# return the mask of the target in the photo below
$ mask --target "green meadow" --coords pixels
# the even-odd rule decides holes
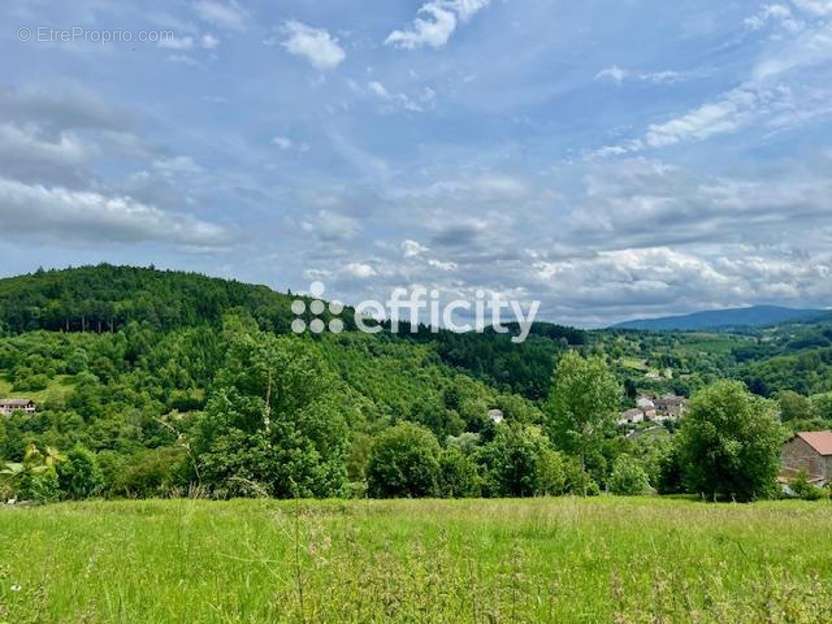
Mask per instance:
[[[713,504],[677,499],[599,497],[594,499],[335,501],[312,502],[257,500],[222,502],[179,500],[69,503],[29,508],[0,507],[0,623],[60,623],[427,622],[832,622],[832,510],[827,503],[775,502],[747,505]]]

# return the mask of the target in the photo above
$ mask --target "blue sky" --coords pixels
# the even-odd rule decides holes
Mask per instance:
[[[385,297],[395,287],[422,285],[470,299],[478,288],[526,301],[539,298],[545,319],[593,327],[622,319],[759,303],[829,307],[832,282],[832,0],[735,1],[595,0],[270,1],[194,0],[151,2],[7,0],[0,10],[0,275],[104,261],[186,269],[303,292],[314,279],[326,283],[327,295],[349,302]],[[126,31],[133,40],[96,41]]]

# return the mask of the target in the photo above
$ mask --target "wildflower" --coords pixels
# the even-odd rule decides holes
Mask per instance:
[[[13,584],[11,587],[11,591],[14,592],[20,592],[22,588],[20,584]]]

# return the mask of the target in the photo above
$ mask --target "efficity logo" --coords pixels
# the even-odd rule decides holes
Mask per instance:
[[[516,344],[523,343],[528,337],[541,305],[540,301],[533,301],[525,308],[521,301],[504,299],[497,293],[486,294],[484,290],[477,290],[473,300],[456,299],[443,305],[439,291],[418,286],[410,289],[400,288],[394,289],[387,301],[369,300],[362,301],[354,307],[354,326],[363,333],[376,334],[387,328],[393,334],[399,333],[402,324],[406,323],[410,333],[418,333],[420,326],[428,326],[433,333],[439,333],[443,329],[454,333],[483,332],[490,327],[496,334],[510,334],[515,326],[519,332],[510,339]],[[291,326],[293,332],[300,335],[308,331],[320,335],[327,330],[338,335],[345,330],[345,323],[340,317],[346,307],[336,300],[326,304],[322,298],[326,290],[324,283],[317,281],[311,284],[309,292],[313,300],[308,304],[303,298],[293,301],[291,308],[296,317]],[[321,317],[328,308],[330,319],[328,323]]]
[[[291,326],[293,333],[302,334],[308,330],[316,334],[321,334],[328,328],[330,332],[338,334],[344,331],[344,322],[338,316],[344,311],[344,305],[337,301],[333,301],[326,305],[322,299],[325,292],[325,285],[317,280],[310,285],[310,293],[314,298],[308,306],[304,300],[298,299],[293,302],[291,308],[296,317]],[[333,317],[327,325],[320,317],[327,308]],[[307,311],[314,317],[308,323],[302,316],[307,315]]]

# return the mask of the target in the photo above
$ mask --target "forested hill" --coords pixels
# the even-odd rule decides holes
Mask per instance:
[[[212,278],[193,273],[155,270],[151,268],[120,267],[103,264],[98,266],[61,270],[39,271],[33,274],[0,280],[0,324],[15,334],[38,329],[68,331],[113,332],[133,321],[138,321],[160,330],[219,323],[223,314],[236,308],[245,309],[265,330],[288,331],[293,317],[290,308],[292,298],[272,291],[269,287],[248,285],[235,281]]]
[[[260,330],[276,334],[289,334],[294,316],[290,305],[297,296],[276,292],[265,286],[258,286],[191,273],[102,264],[97,266],[45,271],[0,280],[0,332],[15,335],[38,330],[72,333],[116,333],[134,323],[158,333],[208,325],[218,329],[226,315],[241,315],[254,320]],[[586,344],[587,336],[584,331],[547,323],[537,323],[531,330],[529,339],[522,345],[513,344],[508,335],[470,333],[461,335],[446,331],[435,333],[424,327],[413,335],[404,324],[397,338],[387,335],[383,338],[411,345],[429,343],[431,350],[445,364],[464,371],[496,388],[537,400],[546,396],[556,356],[568,347]],[[355,328],[349,307],[341,317],[348,331]]]

